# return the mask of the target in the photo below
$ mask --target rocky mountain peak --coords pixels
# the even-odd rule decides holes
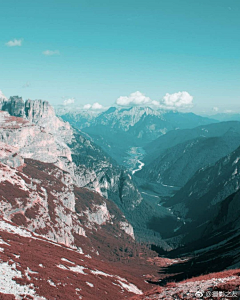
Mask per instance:
[[[22,97],[17,96],[13,96],[11,97],[10,97],[9,101],[7,101],[5,105],[6,105],[6,109],[10,114],[10,115],[18,117],[24,117],[25,115],[25,104],[23,99],[22,98]]]
[[[31,122],[34,122],[40,119],[41,118],[46,118],[50,117],[55,116],[55,113],[53,108],[49,103],[48,101],[38,100],[27,100],[25,103],[25,115],[27,119]]]
[[[55,115],[54,109],[52,107],[49,103],[48,101],[38,100],[29,100],[25,101],[21,98],[23,97],[15,96],[11,96],[9,100],[6,97],[1,100],[0,105],[0,110],[7,111],[10,115],[27,119],[31,122],[35,123],[44,118],[54,117]],[[1,99],[1,94],[0,93],[0,97]]]

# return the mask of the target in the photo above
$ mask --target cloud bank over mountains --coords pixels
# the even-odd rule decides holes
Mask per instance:
[[[184,91],[171,94],[167,93],[166,94],[160,101],[153,100],[149,97],[139,91],[137,91],[132,93],[128,96],[121,96],[116,100],[115,104],[118,106],[122,107],[143,106],[151,106],[156,108],[169,109],[184,109],[189,108],[193,106],[193,96],[191,96],[188,92]],[[101,110],[105,108],[107,108],[97,102],[93,103],[95,104],[85,104],[82,109],[91,110]]]
[[[97,102],[95,102],[95,103],[91,105],[92,104],[86,104],[83,106],[83,110],[84,109],[90,110],[88,109],[96,110],[100,110],[104,108],[103,105],[102,105]]]
[[[183,92],[179,92],[171,94],[167,93],[166,94],[163,98],[163,100],[159,103],[162,104],[164,106],[171,108],[185,108],[192,107],[193,103],[193,96],[191,96],[188,92],[184,91]]]
[[[67,105],[74,104],[75,100],[74,98],[67,98],[69,99],[65,99],[63,102],[63,105],[66,106]]]
[[[170,109],[181,109],[188,108],[193,106],[193,96],[191,96],[188,92],[184,91],[171,94],[167,93],[166,94],[160,101],[153,100],[149,97],[145,96],[144,94],[139,91],[135,91],[137,92],[132,93],[128,96],[123,96],[119,97],[116,101],[116,104],[120,106],[147,106],[145,105],[153,106],[161,108]]]
[[[149,97],[139,91],[135,91],[137,92],[132,93],[128,96],[121,96],[116,100],[115,104],[120,107],[143,106],[149,106],[158,109],[185,109],[193,107],[193,96],[188,93],[189,92],[184,91],[171,94],[167,93],[165,95],[161,100],[157,101],[158,100],[153,100]],[[83,105],[81,109],[88,110],[93,110],[95,111],[109,108],[103,105],[98,102],[94,102],[96,103],[90,104],[90,103]],[[73,107],[76,102],[75,98],[71,97],[62,97],[63,99],[62,105],[69,106]],[[6,98],[0,89],[0,99],[6,99]],[[215,106],[212,110],[216,113],[219,109]],[[27,82],[23,87],[29,87],[31,83]]]
[[[116,100],[116,104],[120,106],[139,106],[147,104],[151,104],[152,100],[148,97],[147,97],[142,93],[138,91],[135,91],[137,92],[132,93],[128,96],[121,96]]]

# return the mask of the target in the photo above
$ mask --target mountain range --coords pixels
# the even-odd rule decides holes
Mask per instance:
[[[145,167],[137,173],[137,175],[150,181],[162,183],[166,185],[181,187],[200,169],[208,165],[213,165],[221,158],[235,150],[240,144],[240,122],[234,121],[229,121],[197,127],[192,129],[171,131],[160,137],[146,146],[145,149],[146,154],[143,160],[145,164]]]
[[[84,112],[66,113],[57,118],[52,107],[46,100],[24,101],[21,97],[15,96],[8,98],[0,96],[0,230],[1,234],[0,245],[1,258],[0,268],[4,275],[0,280],[0,297],[8,299],[129,299],[134,295],[133,299],[163,299],[169,295],[170,299],[193,299],[191,294],[186,295],[187,288],[194,290],[200,287],[210,291],[218,288],[234,290],[238,283],[239,270],[223,271],[239,268],[239,215],[240,121],[223,122],[189,113],[155,110],[147,107],[113,108],[97,113]],[[173,280],[182,282],[171,286],[165,284]],[[161,284],[161,288],[146,292],[154,286]],[[193,276],[189,281],[181,281]]]
[[[86,112],[69,113],[61,115],[62,119],[69,122],[72,126],[81,130],[92,138],[94,142],[119,163],[128,166],[127,162],[129,157],[128,152],[132,147],[142,147],[148,143],[163,135],[167,132],[179,128],[192,128],[201,125],[217,122],[218,121],[207,118],[198,116],[192,113],[181,113],[172,111],[156,110],[149,107],[138,107],[122,108],[110,107],[109,109],[98,114],[93,115]]]

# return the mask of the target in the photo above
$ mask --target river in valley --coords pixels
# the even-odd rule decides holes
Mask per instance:
[[[132,147],[127,151],[126,155],[127,154],[124,159],[124,164],[128,169],[130,173],[134,174],[139,171],[144,167],[144,162],[143,164],[142,160],[145,155],[145,150],[141,147]]]

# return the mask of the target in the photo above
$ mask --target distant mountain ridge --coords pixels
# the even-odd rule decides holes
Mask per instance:
[[[148,162],[152,161],[161,154],[167,149],[187,141],[202,137],[216,137],[221,136],[226,133],[233,128],[233,130],[236,126],[236,130],[239,130],[239,121],[230,121],[228,122],[219,122],[215,123],[215,122],[204,125],[198,126],[194,128],[183,129],[179,130],[173,130],[153,141],[145,146],[144,149],[146,150],[147,156],[145,157],[145,161]]]
[[[141,147],[172,130],[179,128],[191,128],[205,124],[215,123],[218,121],[198,116],[192,113],[183,113],[171,111],[159,110],[155,110],[149,107],[134,107],[124,108],[110,107],[109,109],[98,114],[93,115],[93,114],[87,112],[75,113],[69,113],[60,116],[62,119],[69,122],[73,126],[80,129],[91,137],[95,143],[99,145],[103,150],[111,156],[119,163],[124,165],[125,157],[128,157],[127,153],[131,147]]]
[[[143,118],[147,116],[155,117],[155,121],[162,121],[173,124],[173,127],[179,126],[186,128],[190,128],[195,127],[199,125],[206,124],[213,122],[213,124],[216,120],[209,118],[198,116],[193,113],[182,113],[175,111],[161,110],[163,109],[157,110],[150,107],[133,106],[126,108],[112,107],[102,112],[97,113],[96,111],[86,110],[70,112],[65,113],[61,112],[59,115],[65,120],[65,118],[71,118],[73,122],[77,120],[85,119],[85,117],[87,121],[85,125],[82,121],[79,125],[76,121],[77,126],[82,126],[80,129],[91,126],[102,125],[109,126],[112,128],[127,131],[136,124]],[[91,122],[88,124],[89,120]]]
[[[211,118],[219,121],[240,121],[240,113],[236,113],[232,112],[230,113],[220,113],[213,115],[211,115]]]

